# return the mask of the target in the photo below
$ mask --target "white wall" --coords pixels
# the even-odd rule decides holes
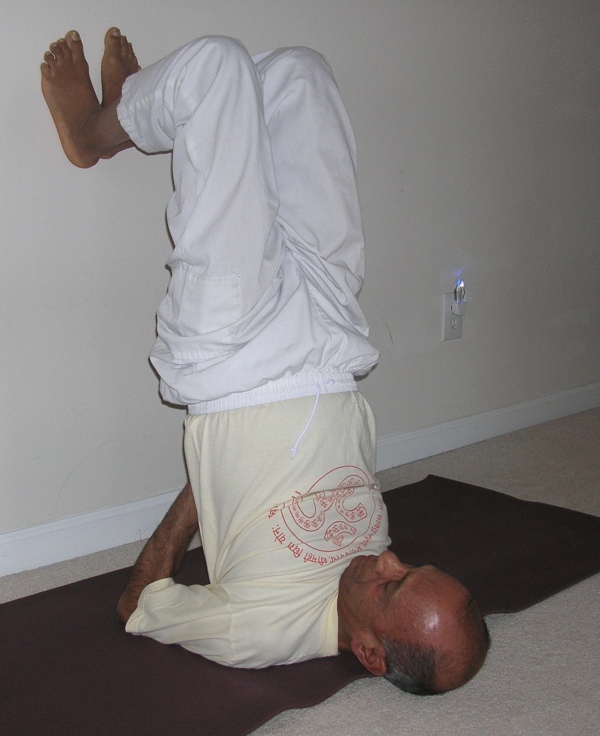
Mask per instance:
[[[0,533],[157,495],[181,486],[184,479],[181,449],[183,412],[161,405],[146,357],[154,336],[153,313],[168,283],[164,264],[170,249],[162,215],[170,191],[169,158],[128,151],[85,172],[65,160],[39,90],[39,63],[49,43],[73,27],[81,32],[96,81],[105,28],[115,23],[131,36],[142,65],[198,35],[220,33],[242,38],[252,52],[280,45],[306,44],[322,51],[332,64],[354,124],[359,146],[361,196],[369,245],[367,282],[361,299],[383,360],[361,386],[374,408],[382,437],[416,431],[600,381],[599,150],[599,18],[596,0],[368,0],[153,0],[92,2],[5,0],[3,8],[1,96],[1,240],[4,256],[0,279]],[[441,298],[460,271],[467,283],[469,302],[462,340],[440,342]]]

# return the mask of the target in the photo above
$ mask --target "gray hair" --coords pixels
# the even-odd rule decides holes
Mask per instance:
[[[383,638],[382,643],[385,652],[387,668],[384,676],[387,680],[400,689],[406,692],[418,695],[430,695],[438,692],[434,687],[434,682],[436,671],[436,653],[433,646],[407,643],[398,640],[394,641]]]
[[[445,692],[436,687],[435,683],[437,671],[445,666],[449,655],[442,651],[436,651],[432,645],[407,642],[400,640],[391,640],[384,637],[382,641],[386,659],[386,667],[385,678],[401,690],[418,695],[430,695]],[[481,666],[490,647],[490,637],[488,628],[475,600],[471,596],[462,613],[462,624],[470,633],[473,644],[470,660],[463,673],[462,685],[473,677]]]

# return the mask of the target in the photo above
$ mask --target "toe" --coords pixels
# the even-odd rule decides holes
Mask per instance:
[[[81,57],[82,53],[83,47],[79,33],[74,30],[70,30],[66,35],[64,43],[75,58]]]
[[[117,49],[120,47],[122,37],[120,31],[117,27],[112,27],[108,29],[105,35],[105,45],[112,48]]]
[[[50,54],[56,62],[57,62],[64,58],[64,49],[61,45],[61,40],[51,43],[48,51],[45,58]]]

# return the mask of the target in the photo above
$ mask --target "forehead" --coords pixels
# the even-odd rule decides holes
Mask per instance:
[[[446,622],[455,618],[458,611],[466,605],[470,595],[464,586],[456,579],[431,565],[413,568],[404,578],[384,584],[379,607],[379,621],[382,626],[395,628],[400,627],[404,630],[417,627],[420,632],[427,633],[437,629]]]

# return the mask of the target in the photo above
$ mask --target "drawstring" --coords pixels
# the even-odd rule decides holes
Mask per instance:
[[[308,430],[311,423],[315,415],[322,391],[321,386],[317,385],[316,387],[317,391],[313,408],[307,423],[298,437],[294,445],[291,449],[291,456],[292,460],[296,456],[299,445],[304,436]],[[326,381],[324,385],[330,386],[334,384],[334,380],[330,379]]]

